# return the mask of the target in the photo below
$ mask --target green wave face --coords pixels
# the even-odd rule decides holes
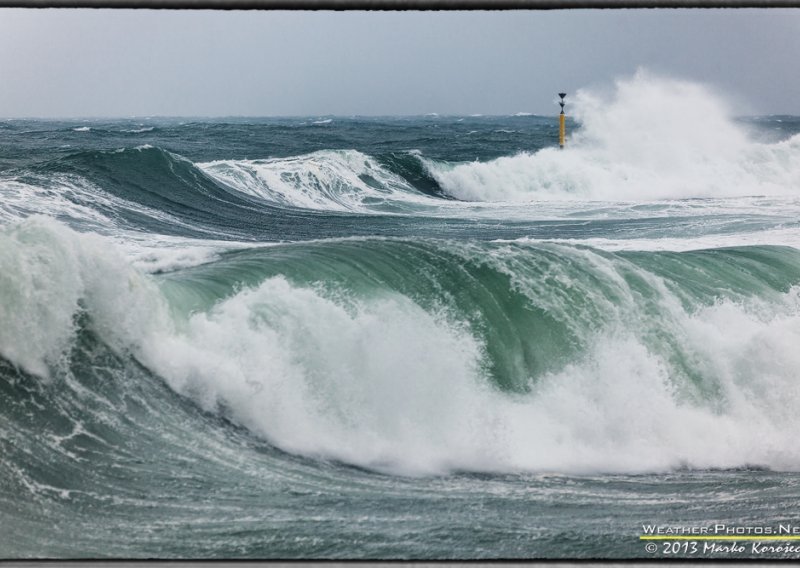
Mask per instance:
[[[585,247],[551,244],[458,243],[453,241],[365,240],[343,241],[286,245],[229,253],[221,261],[162,277],[162,287],[176,313],[186,317],[193,312],[210,310],[216,302],[236,294],[242,287],[256,287],[266,279],[282,276],[299,287],[319,287],[332,296],[355,299],[401,295],[430,313],[442,312],[451,320],[465,323],[486,349],[483,361],[487,377],[495,387],[510,392],[529,392],[538,380],[580,359],[600,335],[631,329],[650,350],[667,360],[675,374],[673,380],[684,388],[714,391],[715,377],[703,375],[694,349],[681,328],[684,318],[724,301],[742,305],[757,302],[780,307],[784,297],[800,279],[800,253],[789,247],[752,247],[683,252],[605,252]]]

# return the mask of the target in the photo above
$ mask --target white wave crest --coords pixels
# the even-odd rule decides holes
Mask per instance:
[[[57,221],[41,216],[34,216],[22,222],[0,228],[0,354],[30,373],[48,377],[51,370],[60,366],[74,336],[76,315],[84,309],[90,314],[93,327],[116,348],[135,349],[142,337],[142,331],[152,326],[164,326],[160,319],[166,312],[158,304],[161,300],[152,281],[130,267],[120,252],[106,239],[95,234],[78,234]]]
[[[570,106],[575,119],[583,126],[567,142],[567,149],[547,148],[532,154],[525,153],[482,163],[449,164],[426,160],[427,167],[446,192],[459,199],[486,202],[557,200],[643,201],[657,199],[759,195],[797,195],[800,187],[800,135],[778,143],[768,144],[750,141],[743,127],[735,122],[725,101],[706,87],[689,82],[658,77],[642,70],[633,77],[616,81],[610,97],[587,90],[579,90]]]
[[[227,160],[196,164],[207,174],[228,186],[247,194],[276,204],[310,209],[367,213],[372,212],[399,212],[414,204],[431,204],[434,200],[422,194],[401,177],[386,170],[371,157],[354,150],[324,150],[301,156],[260,160]]]

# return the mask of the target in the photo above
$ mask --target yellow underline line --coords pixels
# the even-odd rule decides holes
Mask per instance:
[[[720,536],[698,535],[694,536],[684,535],[675,536],[659,535],[643,535],[638,538],[641,540],[667,540],[671,541],[676,540],[718,540],[725,541],[748,540],[756,541],[771,540],[780,540],[784,541],[793,540],[800,540],[800,535],[787,536],[771,535],[730,535]]]

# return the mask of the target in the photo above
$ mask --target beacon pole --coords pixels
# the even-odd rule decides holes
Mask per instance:
[[[567,93],[559,93],[561,111],[559,117],[559,145],[562,150],[565,144],[565,135],[566,131],[565,124],[565,116],[564,109],[565,103],[564,99]]]

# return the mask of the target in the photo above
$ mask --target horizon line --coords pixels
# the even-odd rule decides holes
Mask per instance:
[[[456,118],[545,118],[558,117],[558,111],[551,114],[546,114],[522,112],[512,113],[472,113],[468,114],[452,113],[423,113],[401,114],[315,114],[303,115],[299,114],[229,115],[171,115],[167,114],[127,115],[93,115],[57,116],[37,116],[33,115],[19,116],[0,116],[0,121],[28,120],[49,121],[90,121],[113,120],[183,120],[260,119],[327,119],[396,118],[433,118],[437,117]],[[730,117],[734,119],[778,117],[800,117],[800,113],[779,112],[775,113],[763,113],[734,115]],[[567,113],[567,118],[574,118],[573,114]]]

